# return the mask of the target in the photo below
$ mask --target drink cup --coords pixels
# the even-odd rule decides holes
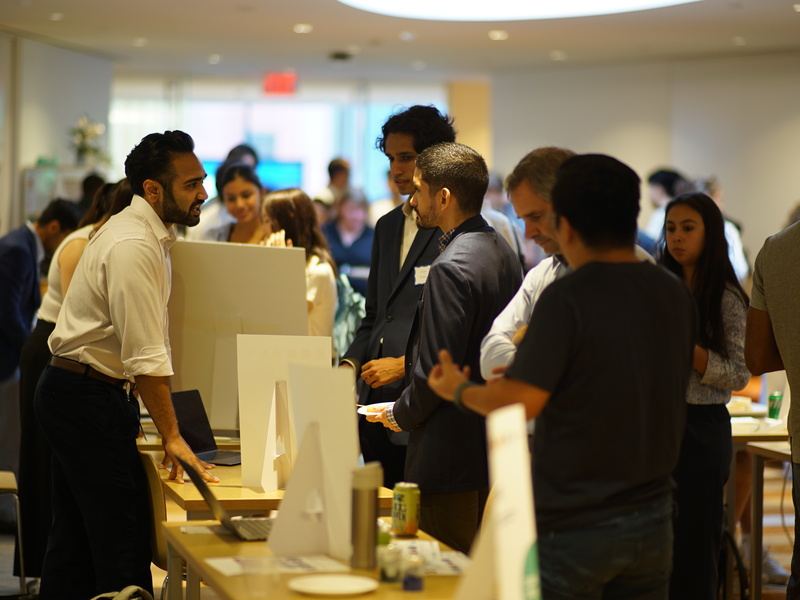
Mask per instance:
[[[782,393],[778,392],[773,392],[775,393],[770,394],[768,400],[768,417],[772,419],[778,419],[780,414],[782,401]]]

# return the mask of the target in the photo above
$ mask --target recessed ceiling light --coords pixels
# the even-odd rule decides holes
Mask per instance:
[[[746,42],[745,38],[740,36],[735,36],[737,37],[732,38],[732,41],[735,46],[745,46]]]
[[[416,35],[413,33],[409,31],[404,31],[400,32],[399,36],[402,41],[409,42],[413,41],[416,39]]]
[[[208,59],[208,63],[212,65],[216,65],[220,63],[222,59],[220,54],[211,54]]]
[[[132,42],[134,47],[143,47],[148,46],[149,42],[148,38],[142,37],[137,37]]]
[[[489,38],[494,41],[504,41],[509,39],[509,35],[507,31],[503,30],[491,30],[487,33]]]
[[[299,23],[294,25],[293,30],[295,33],[302,34],[307,34],[313,32],[313,27],[311,24]]]
[[[601,2],[594,0],[561,0],[557,2],[522,2],[518,0],[493,0],[489,2],[463,2],[463,0],[407,0],[402,3],[388,3],[384,0],[339,0],[339,2],[352,7],[370,12],[389,16],[429,20],[460,21],[499,21],[545,19],[590,16],[630,12],[698,2],[703,0],[605,0]]]
[[[58,21],[62,21],[64,18],[64,14],[62,13],[55,12],[50,14],[49,19],[56,22]]]
[[[421,60],[416,60],[411,63],[411,66],[412,70],[417,71],[421,71],[426,69],[427,65],[425,61]]]
[[[568,57],[565,51],[559,50],[552,50],[549,54],[551,60],[559,62],[566,61]]]

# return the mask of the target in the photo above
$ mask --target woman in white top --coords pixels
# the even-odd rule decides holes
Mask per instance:
[[[332,336],[337,299],[335,266],[328,247],[327,242],[320,229],[312,200],[301,189],[293,188],[269,193],[265,199],[262,212],[264,232],[267,237],[265,245],[299,247],[306,249],[306,263],[307,299],[309,312],[308,327],[308,335]]]
[[[264,234],[261,224],[260,213],[264,192],[263,187],[253,167],[244,163],[233,163],[222,170],[216,182],[217,191],[227,211],[236,221],[208,231],[204,239],[212,241],[230,242],[248,244],[257,244],[262,241]]]
[[[50,450],[36,420],[33,407],[33,400],[38,379],[50,359],[48,339],[54,328],[64,298],[81,255],[91,236],[109,218],[130,204],[133,194],[126,178],[115,184],[107,183],[99,189],[90,207],[79,224],[79,228],[64,239],[52,256],[47,279],[47,289],[37,314],[37,323],[22,349],[20,363],[21,441],[19,473],[19,494],[23,518],[24,557],[27,577],[40,577],[51,522],[50,499]]]

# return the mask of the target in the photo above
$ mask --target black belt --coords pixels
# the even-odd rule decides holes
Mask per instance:
[[[122,387],[127,383],[127,379],[119,379],[109,376],[98,371],[92,367],[76,361],[56,356],[52,356],[49,362],[50,366],[98,380],[117,387]]]

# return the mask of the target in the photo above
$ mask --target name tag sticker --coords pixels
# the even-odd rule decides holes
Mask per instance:
[[[427,279],[430,269],[430,265],[415,267],[415,273],[414,271],[415,281],[415,285],[424,285]]]

